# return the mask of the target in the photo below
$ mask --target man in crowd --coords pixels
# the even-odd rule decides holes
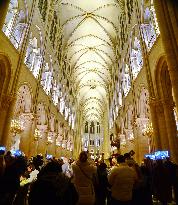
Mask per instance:
[[[121,155],[117,157],[117,160],[118,166],[114,167],[111,171],[110,175],[108,177],[109,183],[111,186],[111,198],[112,196],[111,203],[113,205],[129,205],[131,204],[132,196],[132,192],[133,186],[137,178],[136,176],[136,172],[130,167],[128,165],[125,161],[125,157],[122,155]]]

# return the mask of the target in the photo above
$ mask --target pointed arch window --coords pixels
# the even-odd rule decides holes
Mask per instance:
[[[153,4],[150,8],[148,7],[145,9],[144,14],[144,21],[142,25],[141,24],[141,28],[143,32],[143,37],[147,46],[149,52],[150,48],[151,49],[155,42],[157,38],[157,37],[160,33],[157,20],[155,10]]]
[[[131,50],[131,57],[130,55],[131,61],[131,67],[133,78],[134,81],[140,71],[143,65],[143,58],[141,49],[140,40],[136,37],[135,36]]]
[[[29,42],[26,53],[25,59],[24,61],[27,66],[33,74],[36,77],[34,78],[38,78],[38,77],[42,63],[43,58],[42,57],[40,49],[38,46],[38,41],[36,37],[32,37],[32,32],[31,34],[31,38],[30,36]]]
[[[24,36],[25,32],[26,25],[27,25],[25,21],[26,18],[25,13],[22,9],[20,11],[19,7],[18,2],[17,0],[11,0],[9,6],[7,14],[3,28],[4,29],[2,29],[5,34],[10,40],[16,49],[18,49],[20,48],[23,41]]]
[[[125,96],[127,96],[128,93],[131,87],[131,79],[128,65],[126,63],[124,66],[124,70],[122,78],[122,88]]]

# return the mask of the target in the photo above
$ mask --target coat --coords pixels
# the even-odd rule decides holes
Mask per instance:
[[[95,202],[95,193],[93,184],[92,179],[95,174],[96,176],[97,169],[96,171],[96,167],[92,165],[88,162],[80,163],[82,162],[78,162],[72,165],[73,173],[73,182],[79,195],[79,200],[78,204],[87,205],[93,205]]]

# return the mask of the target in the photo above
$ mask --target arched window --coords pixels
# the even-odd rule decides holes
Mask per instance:
[[[143,60],[141,48],[140,42],[138,38],[136,37],[135,36],[133,43],[132,41],[131,53],[131,57],[130,55],[131,61],[131,69],[132,67],[131,71],[132,69],[133,81],[136,78],[141,69],[143,65]]]
[[[42,74],[41,85],[42,83],[43,88],[47,95],[51,94],[52,86],[53,75],[53,71],[52,64],[46,63],[45,66],[44,72]]]
[[[72,113],[72,129],[74,129],[75,122],[75,118],[76,118],[75,114]]]
[[[36,37],[33,37],[32,39],[32,33],[29,35],[31,35],[27,49],[26,54],[24,61],[27,66],[31,71],[35,77],[35,78],[39,78],[38,77],[42,63],[42,57],[40,49],[38,46],[38,41]]]
[[[57,105],[59,101],[60,92],[59,83],[58,85],[57,80],[54,80],[53,88],[52,95],[52,99],[54,104]]]
[[[127,64],[125,64],[122,78],[122,83],[121,81],[122,85],[122,88],[125,96],[127,96],[128,93],[131,87],[131,80],[129,70],[129,68]]]
[[[65,107],[65,102],[63,97],[61,97],[60,100],[60,110],[61,114],[63,114]]]
[[[7,14],[5,21],[5,23],[2,30],[5,34],[10,40],[15,47],[15,48],[19,49],[22,43],[24,36],[26,25],[25,18],[26,20],[25,12],[21,9],[19,8],[18,1],[16,0],[11,0],[9,6]]]
[[[143,33],[143,37],[147,46],[148,50],[150,50],[151,49],[153,45],[156,40],[157,36],[160,34],[158,25],[156,17],[155,11],[153,6],[152,6],[149,8],[147,7],[144,12],[144,21],[142,25],[141,26]]]

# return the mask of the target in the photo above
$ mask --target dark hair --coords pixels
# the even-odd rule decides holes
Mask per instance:
[[[82,162],[86,162],[88,158],[88,156],[86,152],[84,151],[82,151],[79,156],[79,161]]]
[[[99,164],[99,168],[103,170],[107,168],[107,165],[103,162]]]
[[[51,172],[56,172],[54,173],[62,172],[62,168],[61,164],[57,163],[59,162],[54,161],[50,161],[49,164],[48,162],[44,168],[44,170],[46,173]]]
[[[117,158],[117,162],[120,163],[124,163],[125,161],[125,157],[123,155],[119,155]]]

